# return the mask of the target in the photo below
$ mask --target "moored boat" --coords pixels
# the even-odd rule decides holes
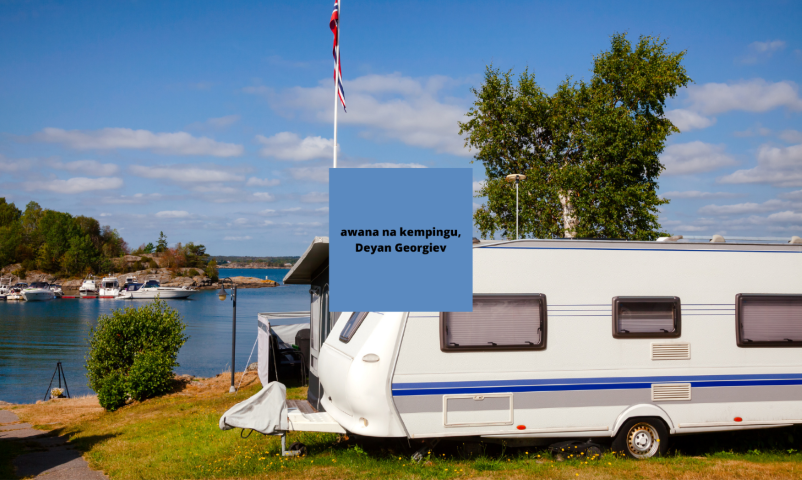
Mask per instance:
[[[49,288],[54,294],[56,298],[62,298],[63,294],[63,290],[61,285],[55,284],[51,284],[50,283]]]
[[[89,274],[84,280],[82,284],[79,289],[79,293],[80,297],[98,296],[98,288],[96,283],[95,278],[92,274]]]
[[[162,287],[157,279],[149,279],[143,284],[132,283],[127,285],[125,290],[121,292],[119,298],[130,299],[153,299],[157,298],[164,299],[180,299],[187,298],[193,294],[196,290],[184,287]]]
[[[22,289],[21,294],[26,301],[40,301],[51,300],[55,298],[55,294],[50,290],[49,285],[45,282],[33,282],[30,287]]]
[[[98,294],[99,297],[117,297],[120,293],[120,288],[118,280],[116,277],[109,276],[102,279],[100,288]]]

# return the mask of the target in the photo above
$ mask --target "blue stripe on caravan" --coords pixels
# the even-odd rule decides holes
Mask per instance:
[[[446,388],[432,389],[392,389],[393,396],[445,395],[450,394],[514,393],[531,392],[560,391],[636,389],[650,389],[653,383],[618,383],[616,384],[597,384],[529,386],[483,387]],[[754,386],[769,386],[802,385],[802,379],[782,380],[732,381],[700,382],[685,382],[691,383],[692,387],[731,387]]]
[[[802,374],[754,374],[752,375],[713,375],[691,376],[633,377],[591,378],[565,379],[543,379],[494,381],[444,382],[416,383],[398,383],[392,385],[393,395],[399,396],[445,394],[490,393],[505,392],[552,391],[650,388],[653,383],[691,383],[693,387],[751,386],[772,385],[802,385]]]

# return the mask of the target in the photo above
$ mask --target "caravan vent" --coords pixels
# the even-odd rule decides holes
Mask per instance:
[[[671,384],[653,384],[651,390],[652,402],[672,401],[691,401],[691,383],[685,383],[683,384],[677,383]]]
[[[651,356],[652,360],[690,360],[690,343],[651,343]]]

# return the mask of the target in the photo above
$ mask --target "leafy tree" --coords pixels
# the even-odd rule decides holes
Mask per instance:
[[[167,238],[164,234],[163,231],[160,231],[160,235],[158,240],[157,242],[156,251],[157,253],[161,253],[166,251],[168,247]]]
[[[664,115],[665,102],[691,81],[681,63],[686,52],[672,53],[666,51],[667,43],[655,37],[642,36],[634,47],[623,33],[612,36],[610,49],[595,57],[590,82],[566,79],[553,95],[546,94],[536,83],[534,74],[525,71],[514,86],[511,73],[488,67],[482,87],[473,91],[477,99],[467,115],[472,118],[460,125],[460,134],[466,134],[466,145],[477,150],[476,159],[484,163],[488,180],[477,196],[487,196],[488,202],[476,211],[474,220],[484,238],[500,233],[509,239],[515,230],[515,189],[505,182],[505,175],[520,173],[528,176],[520,185],[520,231],[522,237],[546,238],[564,236],[619,238],[647,240],[658,237],[657,207],[668,202],[656,196],[657,179],[664,167],[658,159],[669,134],[679,131]]]
[[[217,268],[217,263],[215,259],[212,259],[207,265],[205,271],[206,276],[214,282],[216,282],[219,280],[219,276]]]
[[[18,222],[22,214],[22,212],[16,207],[14,203],[7,203],[5,197],[0,197],[0,227],[5,227]]]
[[[155,248],[152,242],[149,242],[148,244],[144,246],[145,247],[141,249],[141,253],[149,254],[154,253]]]
[[[22,244],[23,236],[22,228],[20,222],[15,222],[4,226],[0,226],[0,267],[15,263],[17,258],[17,252],[20,245]]]
[[[90,235],[84,235],[70,238],[69,248],[62,258],[62,268],[67,272],[74,275],[81,275],[92,271],[98,258],[97,251],[94,247]]]

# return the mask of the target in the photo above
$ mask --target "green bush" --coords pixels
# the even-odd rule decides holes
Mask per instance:
[[[114,310],[111,314],[100,316],[96,328],[91,329],[86,364],[89,386],[98,393],[101,405],[109,411],[120,407],[120,395],[124,404],[126,397],[142,400],[165,393],[168,389],[173,375],[172,370],[179,365],[176,360],[179,351],[188,338],[184,333],[186,327],[179,313],[160,299],[137,308],[130,307]]]
[[[128,383],[130,396],[135,400],[140,401],[170,392],[171,384],[173,363],[160,352],[147,351],[137,355],[129,372],[129,379]]]
[[[185,276],[190,277],[194,277],[199,275],[199,272],[195,269],[194,268],[189,270],[185,273]]]
[[[152,258],[148,257],[149,268],[157,269],[160,268],[157,262]]]
[[[125,378],[118,372],[113,372],[105,377],[96,389],[98,396],[98,401],[103,408],[109,411],[114,411],[123,406],[128,396],[126,392],[127,390]]]

